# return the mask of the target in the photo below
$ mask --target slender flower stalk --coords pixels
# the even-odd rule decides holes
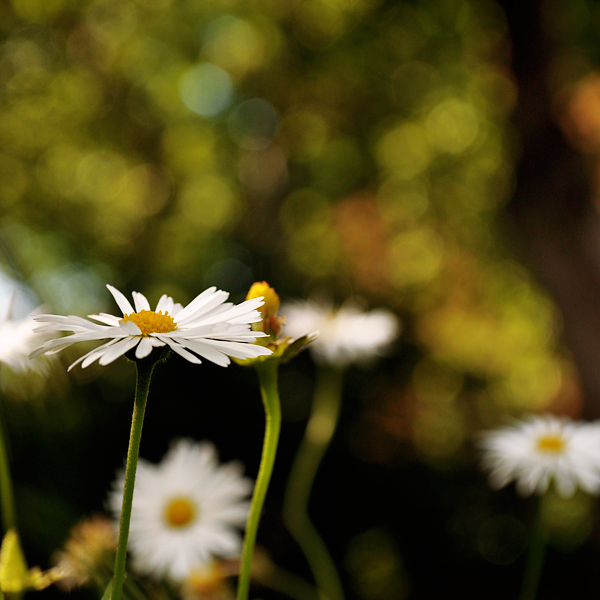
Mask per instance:
[[[7,449],[5,441],[5,433],[3,423],[0,423],[0,504],[3,532],[4,534],[11,529],[16,527],[16,517],[14,495]]]
[[[544,526],[542,511],[542,498],[538,499],[537,513],[535,518],[530,536],[524,574],[523,583],[519,600],[535,600],[537,594],[542,573],[547,545],[547,533]]]
[[[321,598],[329,600],[343,600],[344,594],[338,573],[327,547],[309,517],[308,508],[311,490],[320,465],[337,427],[341,407],[343,371],[338,368],[325,366],[320,369],[311,412],[301,444],[292,466],[284,497],[283,516],[286,526],[307,559]]]
[[[255,364],[259,380],[260,389],[266,417],[263,447],[259,470],[252,498],[250,512],[247,523],[241,560],[237,594],[237,600],[247,600],[249,594],[251,565],[261,513],[273,470],[277,449],[281,424],[281,412],[278,388],[278,360],[266,360]]]
[[[368,364],[386,352],[398,334],[400,326],[395,314],[383,309],[364,312],[351,302],[338,310],[333,310],[330,305],[315,301],[290,303],[281,310],[287,318],[285,331],[292,335],[308,330],[318,330],[319,336],[311,347],[313,357],[320,366],[311,412],[304,436],[292,467],[284,498],[283,516],[286,526],[303,552],[312,572],[321,600],[343,600],[344,594],[339,575],[326,545],[311,521],[307,511],[312,487],[320,465],[337,427],[341,407],[343,370],[353,364]]]
[[[253,333],[262,334],[255,343],[269,349],[268,355],[261,355],[254,358],[242,360],[235,359],[239,364],[256,367],[265,413],[265,431],[261,461],[253,495],[246,529],[238,582],[237,600],[247,600],[249,592],[251,566],[261,513],[272,473],[276,455],[281,424],[281,410],[278,389],[278,369],[280,362],[285,362],[291,359],[303,348],[315,339],[317,334],[304,332],[296,338],[280,335],[285,320],[278,316],[280,300],[274,289],[264,282],[255,282],[251,287],[245,302],[250,302],[256,297],[264,298],[264,303],[260,309],[261,320],[252,324]]]
[[[117,547],[110,600],[120,600],[124,580],[129,530],[137,465],[138,461],[143,422],[152,372],[157,361],[148,356],[148,358],[136,361],[137,372],[134,405],[127,458],[126,463],[123,498]]]

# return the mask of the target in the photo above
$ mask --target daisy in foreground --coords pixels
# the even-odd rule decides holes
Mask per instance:
[[[533,416],[521,423],[484,433],[480,442],[483,453],[483,466],[490,470],[490,484],[496,488],[500,488],[515,480],[517,491],[522,495],[545,494],[552,480],[558,494],[564,497],[571,497],[579,487],[591,494],[600,494],[600,425],[593,423],[574,422],[565,417],[546,416]]]
[[[158,465],[139,459],[131,517],[129,548],[133,566],[138,572],[159,578],[166,577],[179,584],[194,572],[210,567],[214,558],[236,558],[240,556],[242,539],[238,529],[244,526],[249,508],[247,497],[253,489],[252,481],[242,476],[241,464],[234,462],[219,464],[215,447],[210,442],[196,443],[185,438],[174,444]],[[118,518],[121,511],[124,477],[121,473],[107,502],[111,511]]]
[[[399,332],[399,323],[397,317],[389,311],[382,309],[365,312],[348,303],[336,311],[326,304],[311,300],[292,302],[282,307],[281,313],[286,317],[285,333],[295,338],[311,331],[318,331],[319,335],[311,345],[310,348],[316,360],[333,366],[344,367],[356,362],[367,362],[381,355],[396,338]]]
[[[153,349],[167,346],[188,361],[197,364],[201,363],[201,357],[221,366],[227,366],[230,362],[229,356],[242,359],[272,354],[270,349],[252,343],[259,337],[265,337],[264,333],[251,330],[250,324],[261,320],[261,315],[256,309],[263,304],[262,298],[257,298],[235,305],[225,302],[229,294],[211,287],[200,294],[184,308],[164,294],[153,311],[142,293],[133,292],[134,307],[117,288],[106,285],[124,315],[120,317],[104,313],[89,316],[92,321],[77,316],[37,315],[34,320],[48,324],[36,329],[39,333],[67,331],[73,335],[48,341],[31,353],[30,359],[42,354],[54,354],[77,342],[104,340],[110,340],[89,352],[74,362],[69,369],[80,363],[84,369],[98,359],[100,365],[107,365],[132,350],[136,359],[142,359],[148,356]]]

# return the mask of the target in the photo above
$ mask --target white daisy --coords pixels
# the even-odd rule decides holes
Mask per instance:
[[[490,484],[499,489],[515,479],[517,491],[522,495],[543,494],[553,480],[559,495],[566,497],[572,496],[578,486],[592,494],[600,494],[600,426],[597,422],[591,423],[574,422],[565,417],[546,416],[532,416],[524,422],[484,433],[479,444],[484,451],[483,466],[490,470]]]
[[[211,287],[200,294],[184,308],[170,297],[163,294],[153,312],[145,295],[133,291],[135,309],[123,294],[114,287],[107,285],[124,316],[118,317],[104,313],[89,316],[94,322],[75,316],[41,315],[34,317],[36,321],[49,323],[35,330],[39,332],[70,331],[73,335],[50,340],[30,354],[30,358],[42,354],[53,354],[77,342],[110,339],[106,343],[82,356],[70,366],[69,370],[79,363],[85,368],[97,359],[101,365],[106,365],[135,348],[135,357],[141,359],[149,355],[154,348],[167,346],[192,363],[201,364],[200,356],[221,366],[226,366],[230,363],[229,356],[244,359],[270,354],[271,350],[253,343],[257,337],[263,337],[265,333],[251,331],[250,323],[261,321],[261,315],[256,309],[263,304],[262,298],[257,298],[235,305],[225,302],[229,294]]]
[[[34,319],[39,310],[38,309],[23,319],[13,320],[8,315],[0,325],[0,363],[4,364],[17,374],[23,374],[29,371],[34,371],[38,373],[45,373],[48,369],[48,364],[44,359],[29,360],[29,354],[48,338],[34,330],[37,325]]]
[[[173,445],[160,464],[155,465],[140,458],[138,465],[134,493],[129,536],[129,547],[133,567],[140,572],[160,578],[166,577],[181,583],[195,570],[209,567],[214,557],[235,558],[240,555],[242,540],[238,528],[245,526],[249,508],[246,499],[253,489],[252,480],[243,477],[240,463],[219,464],[215,447],[210,442],[196,443],[185,438]],[[125,474],[121,472],[108,499],[109,508],[117,520],[120,515]]]
[[[364,312],[348,303],[335,312],[329,305],[309,300],[293,302],[282,307],[281,312],[286,317],[285,333],[293,337],[299,337],[310,331],[317,331],[319,335],[312,343],[310,348],[314,356],[318,361],[340,367],[345,367],[352,363],[367,362],[383,353],[399,333],[399,322],[396,316],[389,311],[382,309]]]

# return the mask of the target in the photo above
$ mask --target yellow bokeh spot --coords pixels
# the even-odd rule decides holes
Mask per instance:
[[[173,318],[168,314],[161,311],[157,313],[150,310],[143,310],[137,313],[133,313],[124,316],[120,323],[122,324],[129,321],[135,323],[142,332],[143,337],[153,333],[166,333],[176,330],[176,324]]]
[[[406,122],[385,133],[377,144],[376,152],[379,161],[383,168],[401,179],[409,180],[423,173],[428,167],[432,159],[432,152],[425,128],[417,123]]]
[[[179,197],[179,202],[182,212],[188,223],[196,226],[201,229],[212,231],[220,230],[235,223],[241,215],[242,209],[241,199],[227,179],[210,173],[204,173],[187,181],[182,187]]]
[[[63,10],[66,4],[65,0],[12,0],[13,9],[17,15],[31,22],[45,22],[52,18]]]
[[[563,437],[558,434],[552,435],[546,435],[539,438],[537,442],[537,449],[544,453],[555,454],[562,452],[564,448],[566,443]]]
[[[196,518],[197,512],[195,503],[190,499],[186,497],[176,497],[169,501],[165,508],[164,515],[165,520],[168,526],[176,528],[184,527],[192,523]]]

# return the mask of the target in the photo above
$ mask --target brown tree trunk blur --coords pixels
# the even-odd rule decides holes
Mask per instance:
[[[564,337],[579,370],[585,401],[583,417],[600,418],[600,218],[592,200],[592,182],[583,157],[570,146],[552,119],[551,99],[546,82],[553,49],[542,27],[543,1],[504,3],[512,43],[513,67],[519,91],[516,125],[521,136],[522,152],[518,168],[516,190],[507,210],[523,253],[523,259],[537,275],[549,291],[562,312]]]

